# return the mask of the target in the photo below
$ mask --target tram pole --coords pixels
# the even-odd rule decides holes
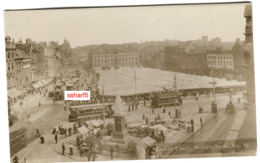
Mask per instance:
[[[137,98],[136,85],[136,71],[134,69],[135,81],[135,97],[136,95],[135,99],[136,97],[136,101],[137,103]]]
[[[103,99],[103,122],[105,128],[105,112],[104,99],[104,85],[102,85],[102,89]]]

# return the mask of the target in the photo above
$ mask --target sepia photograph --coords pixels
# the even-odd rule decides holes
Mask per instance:
[[[255,78],[253,40],[252,4],[248,2],[235,3],[144,5],[127,6],[52,8],[32,9],[5,9],[4,14],[6,75],[7,104],[9,129],[10,159],[12,163],[76,162],[99,161],[134,160],[223,157],[256,156],[257,149]]]

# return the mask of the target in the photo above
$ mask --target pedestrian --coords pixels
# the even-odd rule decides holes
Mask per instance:
[[[146,99],[144,99],[144,106],[146,106]]]
[[[191,132],[194,132],[194,121],[192,117],[190,121],[191,125]]]
[[[40,137],[40,133],[39,129],[36,129],[36,137]]]
[[[131,109],[130,108],[130,103],[128,106],[128,111],[129,113]]]
[[[77,135],[76,140],[77,147],[79,147],[80,143],[79,136],[78,137]]]
[[[138,104],[136,102],[135,107],[137,111],[138,109]]]
[[[144,113],[142,117],[143,119],[144,120],[145,120],[145,116]]]
[[[70,155],[73,155],[73,147],[72,142],[70,142],[70,146],[69,147],[70,151]]]
[[[149,119],[150,118],[146,117],[146,125],[149,125]]]
[[[165,106],[163,106],[163,113],[167,112],[166,111]]]
[[[87,155],[88,161],[91,161],[91,152],[90,148],[87,152]]]
[[[70,127],[68,128],[69,136],[71,136],[71,132],[72,128]]]
[[[200,116],[200,121],[202,127],[203,125],[202,116],[201,118]]]
[[[53,128],[52,134],[55,134],[57,130],[55,129],[57,128]]]
[[[58,142],[58,134],[56,132],[55,137],[56,145]]]
[[[40,139],[42,144],[44,144],[44,138],[42,134],[41,133]]]
[[[134,103],[132,103],[132,111],[134,111]]]
[[[67,129],[68,128],[64,127],[64,133],[67,138]]]
[[[165,142],[165,137],[163,131],[161,129],[161,134],[160,132],[162,142]]]
[[[110,148],[110,156],[112,160],[113,158],[113,154],[114,150],[112,146]]]
[[[152,108],[152,112],[154,115],[155,111],[154,113],[154,108]]]
[[[171,116],[171,112],[169,110],[168,114],[170,118]]]
[[[92,157],[92,161],[95,161],[96,157],[97,157],[96,152],[97,151],[93,150]]]
[[[62,143],[62,154],[65,155],[65,145],[66,144]]]
[[[16,156],[13,158],[13,162],[15,163],[19,163],[19,159],[18,156]]]

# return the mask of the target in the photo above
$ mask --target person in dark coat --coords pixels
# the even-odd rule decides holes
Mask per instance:
[[[96,152],[97,151],[93,150],[92,157],[92,161],[95,161],[96,157],[97,157]]]
[[[110,148],[110,156],[112,160],[113,158],[113,154],[114,150],[112,146]]]
[[[40,133],[39,129],[36,129],[36,137],[40,137]]]
[[[62,154],[65,155],[65,145],[66,144],[62,143]]]
[[[166,110],[164,105],[163,109],[163,113],[166,113]]]
[[[58,142],[58,134],[56,132],[55,137],[56,145]]]
[[[149,125],[149,119],[150,118],[146,117],[146,125]]]
[[[66,137],[67,135],[67,129],[68,128],[64,127],[64,133]]]
[[[144,106],[146,106],[146,100],[144,98]]]
[[[55,134],[57,130],[55,129],[57,128],[53,128],[52,134]]]
[[[192,118],[190,122],[191,124],[191,132],[194,132],[194,120]]]
[[[40,137],[40,139],[42,144],[44,144],[45,140],[44,142],[44,138],[42,134]]]
[[[128,111],[129,113],[131,109],[130,108],[130,103],[128,106]]]
[[[70,127],[68,128],[69,136],[71,136],[71,134],[72,128]]]
[[[13,158],[13,162],[15,163],[19,163],[19,159],[18,156],[16,156]]]
[[[163,131],[161,129],[161,134],[160,132],[162,142],[165,142],[165,137]]]
[[[144,120],[145,120],[145,116],[144,113],[142,117],[143,119]]]

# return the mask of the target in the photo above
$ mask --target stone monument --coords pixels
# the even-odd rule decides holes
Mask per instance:
[[[126,121],[125,116],[127,114],[122,111],[123,102],[122,104],[122,99],[117,94],[115,101],[115,105],[114,103],[113,110],[115,111],[114,116],[113,114],[115,128],[114,129],[112,141],[118,143],[122,143],[123,145],[126,141],[128,136],[127,137],[127,132],[125,126]]]

